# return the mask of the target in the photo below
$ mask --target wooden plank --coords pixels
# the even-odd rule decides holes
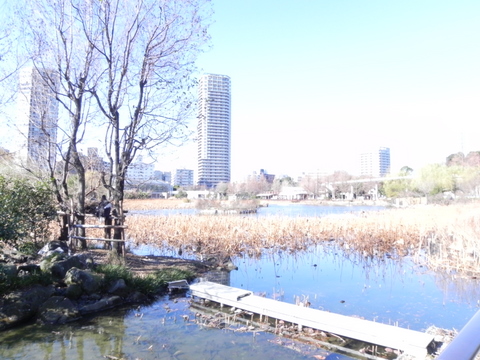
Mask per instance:
[[[69,236],[69,238],[74,239],[92,240],[103,241],[121,242],[123,242],[126,240],[120,239],[115,239],[97,238],[89,237],[73,236]]]
[[[79,224],[74,224],[76,225],[72,225],[69,227],[76,228],[86,228],[84,229],[91,228],[113,228],[128,229],[128,226],[124,225],[125,226],[117,225],[97,225]]]
[[[190,285],[192,295],[266,316],[286,321],[362,341],[383,346],[401,350],[410,355],[424,358],[427,354],[427,347],[433,340],[433,335],[389,325],[352,317],[286,303],[254,295],[249,291],[235,288],[211,282],[202,282]]]

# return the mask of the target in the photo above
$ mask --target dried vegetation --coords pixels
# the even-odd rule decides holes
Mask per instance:
[[[127,235],[133,244],[148,244],[184,253],[191,256],[218,254],[229,256],[242,254],[254,257],[280,249],[294,253],[307,250],[310,246],[326,241],[337,241],[345,250],[366,256],[387,256],[391,257],[409,255],[415,256],[431,268],[460,272],[474,276],[480,271],[479,255],[480,251],[480,206],[476,204],[464,204],[445,206],[427,206],[358,214],[349,214],[339,217],[327,217],[305,218],[241,216],[237,215],[208,216],[192,215],[159,216],[129,215],[127,219],[128,228]],[[127,207],[134,208],[129,201]],[[174,204],[166,200],[162,200],[168,204]]]

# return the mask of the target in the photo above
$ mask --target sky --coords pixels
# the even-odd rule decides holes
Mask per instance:
[[[301,0],[295,2],[280,0],[214,0],[213,22],[210,31],[212,37],[211,48],[200,56],[197,62],[200,72],[230,75],[232,86],[232,155],[232,180],[240,180],[247,174],[264,169],[270,174],[295,176],[303,172],[344,170],[358,175],[360,153],[373,147],[389,147],[391,152],[391,169],[394,174],[405,165],[417,170],[430,163],[443,163],[448,155],[461,151],[465,153],[480,150],[480,0],[408,0],[396,1],[374,0]],[[192,143],[169,155],[176,167],[196,168],[196,146]],[[163,161],[166,167],[168,156]]]
[[[211,46],[197,58],[198,74],[211,73],[230,75],[232,88],[231,137],[231,168],[233,181],[240,181],[253,172],[264,168],[270,174],[296,176],[304,172],[345,170],[354,175],[358,174],[360,153],[371,148],[389,147],[391,152],[391,171],[395,174],[405,165],[417,170],[430,163],[443,163],[449,154],[460,152],[480,151],[480,0],[300,0],[212,0],[214,12],[210,29]],[[197,148],[194,142],[177,149],[160,149],[156,169],[167,171],[182,168],[197,170]],[[190,129],[196,129],[196,118],[191,118]]]

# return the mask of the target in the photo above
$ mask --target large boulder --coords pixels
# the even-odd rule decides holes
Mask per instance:
[[[65,323],[77,320],[81,317],[78,310],[74,304],[67,298],[59,296],[52,296],[41,305],[39,309],[38,318],[42,323],[49,324],[65,324]]]
[[[129,288],[126,284],[124,280],[125,279],[119,279],[111,283],[107,291],[110,294],[119,296],[124,297],[128,296],[131,292],[133,290]]]
[[[46,287],[40,285],[37,285],[25,290],[13,292],[3,297],[0,301],[0,331],[7,329],[29,320],[35,317],[40,307],[54,292],[54,288],[50,286]]]
[[[43,256],[45,257],[58,253],[69,254],[69,249],[67,244],[65,241],[55,240],[46,244],[38,253],[38,254]]]
[[[89,295],[94,293],[98,291],[102,284],[103,280],[101,276],[93,273],[87,270],[82,270],[74,267],[69,269],[65,275],[64,280],[65,284],[70,285],[79,285],[84,292]]]
[[[84,269],[87,268],[87,264],[89,263],[88,258],[85,254],[81,254],[69,257],[65,255],[60,254],[56,255],[47,257],[40,262],[40,267],[43,272],[47,272],[51,273],[56,280],[60,280],[64,278],[68,270],[72,268]]]

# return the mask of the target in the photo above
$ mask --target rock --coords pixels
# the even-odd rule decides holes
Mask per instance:
[[[124,297],[126,297],[131,291],[131,290],[126,284],[124,280],[125,279],[118,279],[112,283],[107,292],[110,294],[119,296]]]
[[[122,304],[124,304],[123,303],[122,299],[118,296],[113,296],[106,298],[102,298],[102,299],[94,303],[85,305],[79,309],[80,314],[84,315],[105,310],[108,309],[113,308]]]
[[[8,278],[12,278],[16,277],[17,273],[17,266],[12,264],[8,264],[2,265],[0,263],[0,277],[1,279],[2,275],[6,276]]]
[[[41,271],[40,266],[35,264],[29,264],[25,265],[21,265],[17,267],[17,273],[20,273],[22,270],[22,272],[31,274],[40,273]]]
[[[76,269],[75,267],[68,270],[65,276],[64,281],[67,285],[71,285],[75,284],[81,286],[81,289],[87,294],[92,294],[99,290],[102,283],[102,278],[98,275],[94,274],[87,270]]]
[[[70,284],[65,290],[65,296],[70,299],[72,300],[76,300],[80,298],[83,292],[81,285],[77,284]]]
[[[71,301],[67,298],[62,297],[58,296],[53,296],[46,301],[40,306],[39,311],[39,319],[42,323],[49,324],[65,324],[65,323],[77,320],[80,318],[79,312]]]
[[[0,331],[14,326],[27,321],[33,318],[42,304],[53,294],[54,290],[52,286],[46,287],[40,285],[36,285],[26,290],[16,291],[11,293],[3,297],[0,308]]]
[[[69,249],[67,243],[63,241],[55,240],[46,244],[38,253],[40,255],[45,256],[49,256],[56,253],[60,253],[69,254]]]
[[[66,255],[60,254],[61,255],[46,257],[40,264],[41,270],[45,272],[50,272],[55,279],[60,280],[64,278],[68,270],[75,267],[79,269],[83,269],[87,267],[87,261],[88,257],[83,254],[73,256],[66,258]]]

